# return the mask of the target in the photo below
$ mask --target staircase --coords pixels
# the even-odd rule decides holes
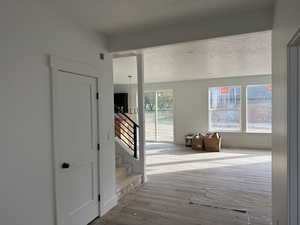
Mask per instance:
[[[132,173],[128,172],[128,168],[124,167],[121,167],[116,169],[116,187],[117,185],[116,192],[119,199],[121,198],[126,194],[132,191],[140,185],[142,181],[141,179],[141,175],[137,174],[130,174]]]
[[[134,158],[138,158],[137,144],[138,132],[138,128],[139,128],[138,124],[134,121],[127,115],[124,113],[120,111],[115,107],[115,116],[114,114],[115,120],[115,136],[119,138],[128,148],[132,150],[134,154]]]
[[[138,151],[137,140],[138,136],[137,133],[139,126],[129,117],[125,113],[115,110],[115,138],[116,160],[116,192],[119,198],[120,198],[140,185],[142,181],[142,177],[139,173],[140,165],[138,158]]]

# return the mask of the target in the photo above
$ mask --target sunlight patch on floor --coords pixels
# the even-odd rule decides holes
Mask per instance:
[[[261,154],[258,150],[256,155],[252,151],[250,155],[245,149],[245,152],[238,151],[232,150],[225,150],[225,152],[216,152],[212,153],[202,152],[194,152],[189,150],[181,153],[170,151],[165,149],[158,150],[147,152],[147,174],[149,175],[182,171],[195,170],[235,166],[242,165],[246,165],[264,163],[271,161],[271,155]]]

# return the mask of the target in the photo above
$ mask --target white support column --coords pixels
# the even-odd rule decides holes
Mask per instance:
[[[138,90],[138,109],[139,133],[139,158],[141,171],[143,179],[142,182],[144,183],[147,181],[146,172],[145,147],[145,129],[144,98],[144,57],[142,53],[138,53],[140,54],[137,54],[137,70]]]
[[[158,139],[158,93],[157,91],[153,92],[155,93],[155,140],[157,143]]]

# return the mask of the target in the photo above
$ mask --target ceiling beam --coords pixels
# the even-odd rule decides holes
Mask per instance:
[[[220,17],[216,17],[209,19],[195,20],[188,23],[184,23],[150,30],[144,30],[135,32],[109,36],[109,52],[115,52],[132,50],[171,44],[212,38],[239,34],[255,32],[266,30],[271,30],[273,25],[273,9],[267,9],[265,10],[237,14]]]

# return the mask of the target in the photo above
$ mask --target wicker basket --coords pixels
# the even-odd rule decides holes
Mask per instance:
[[[192,140],[192,149],[195,150],[204,150],[204,139],[202,135],[200,136],[194,136],[194,138]]]
[[[204,142],[205,150],[209,152],[219,152],[221,148],[221,137],[214,136],[210,137],[206,137],[208,136],[204,137]]]

